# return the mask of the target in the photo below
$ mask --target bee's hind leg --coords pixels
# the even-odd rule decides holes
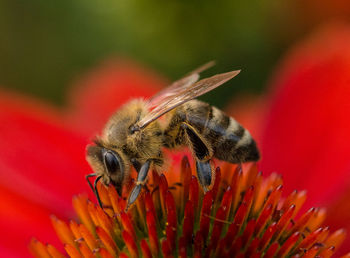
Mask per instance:
[[[185,132],[187,136],[189,143],[189,147],[191,148],[196,160],[196,168],[197,174],[199,181],[205,192],[209,190],[212,185],[213,181],[213,170],[210,163],[210,160],[212,156],[212,152],[209,145],[201,135],[197,132],[195,128],[189,124],[184,122],[181,126]]]
[[[151,162],[151,160],[147,160],[141,167],[138,173],[137,180],[134,187],[130,193],[128,198],[127,207],[126,209],[128,209],[136,200],[140,193],[142,189],[142,188],[146,182]]]
[[[210,160],[202,162],[203,161],[196,160],[196,168],[197,174],[199,181],[202,186],[204,191],[207,192],[212,184],[212,169],[210,164]]]

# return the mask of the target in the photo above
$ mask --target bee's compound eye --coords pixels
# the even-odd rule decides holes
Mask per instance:
[[[107,169],[110,174],[112,174],[119,170],[120,166],[119,162],[116,156],[113,152],[109,151],[106,151],[104,155],[104,161]]]

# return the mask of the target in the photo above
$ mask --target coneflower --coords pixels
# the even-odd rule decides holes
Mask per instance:
[[[80,220],[67,223],[52,216],[52,224],[65,249],[64,254],[50,244],[43,244],[34,238],[29,245],[31,253],[36,257],[183,257],[331,257],[344,239],[346,233],[341,229],[331,233],[327,226],[321,225],[326,215],[325,209],[312,208],[302,214],[298,214],[306,198],[306,191],[294,191],[284,198],[282,194],[283,187],[282,177],[274,173],[264,179],[254,163],[243,167],[224,163],[216,169],[215,183],[210,191],[203,193],[186,157],[184,157],[180,167],[173,166],[164,174],[153,173],[145,189],[134,205],[126,212],[126,199],[117,194],[113,186],[106,187],[102,185],[98,186],[103,208],[87,199],[86,195],[80,195],[73,198],[73,206]],[[130,189],[133,182],[125,188]]]

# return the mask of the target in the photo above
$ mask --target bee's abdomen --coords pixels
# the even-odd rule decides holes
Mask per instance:
[[[222,135],[213,141],[214,151],[214,156],[222,160],[234,163],[246,162],[251,161],[255,161],[259,160],[260,156],[256,144],[254,140],[251,136],[248,130],[244,128],[233,118],[229,117],[229,124],[226,130],[226,133]]]
[[[248,131],[244,128],[234,119],[215,107],[209,105],[209,104],[198,101],[191,101],[186,107],[186,120],[195,127],[198,131],[208,142],[213,150],[213,153],[216,158],[233,163],[237,163],[251,161],[257,161],[260,156],[255,142]]]

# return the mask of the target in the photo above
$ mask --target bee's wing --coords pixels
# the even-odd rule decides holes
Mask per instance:
[[[150,107],[155,107],[162,103],[164,99],[168,98],[175,95],[181,91],[182,90],[197,82],[200,76],[198,75],[203,71],[208,69],[215,65],[215,61],[211,61],[199,67],[192,71],[182,78],[174,82],[163,90],[159,92],[151,98],[150,98],[148,102]]]
[[[240,71],[240,70],[224,73],[215,75],[211,77],[203,79],[194,83],[189,84],[190,80],[189,79],[187,84],[183,84],[179,87],[173,88],[172,90],[163,92],[166,95],[161,95],[156,98],[159,100],[161,100],[148,114],[137,123],[137,127],[142,128],[146,127],[150,123],[171,110],[184,103],[189,101],[210,91],[226,82],[236,76]]]

